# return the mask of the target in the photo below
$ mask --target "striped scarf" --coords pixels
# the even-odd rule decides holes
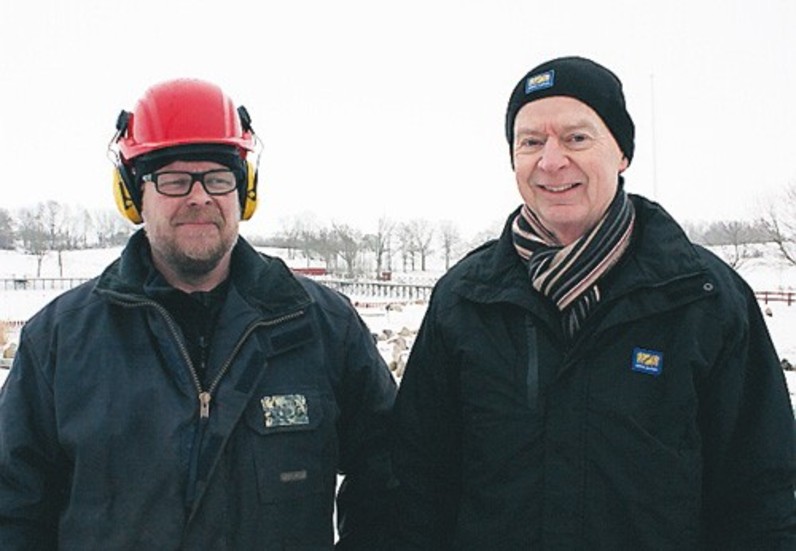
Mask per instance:
[[[553,301],[562,314],[563,329],[570,338],[574,337],[591,310],[601,298],[597,281],[609,271],[621,257],[629,243],[635,219],[634,207],[624,191],[620,181],[619,189],[606,212],[594,228],[569,245],[564,247],[525,204],[512,224],[513,241],[518,254],[526,261],[533,287]]]

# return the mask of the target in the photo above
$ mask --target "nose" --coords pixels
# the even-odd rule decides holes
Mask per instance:
[[[554,138],[549,138],[545,143],[538,164],[539,168],[548,172],[552,172],[560,169],[566,166],[569,161],[565,151],[558,140]]]
[[[191,188],[187,197],[190,204],[206,204],[211,203],[212,199],[205,189],[202,183],[199,179],[194,179]]]

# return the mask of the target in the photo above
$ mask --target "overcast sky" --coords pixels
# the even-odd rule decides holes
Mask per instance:
[[[350,224],[372,232],[379,218],[452,220],[467,236],[502,220],[519,202],[503,132],[504,109],[511,89],[529,68],[555,56],[578,54],[605,64],[620,76],[637,129],[635,160],[626,174],[628,190],[655,198],[681,220],[753,217],[757,201],[796,181],[796,8],[794,0],[555,1],[509,0],[296,1],[178,0],[29,0],[0,3],[0,207],[14,210],[50,199],[94,209],[112,208],[111,167],[105,153],[120,109],[131,109],[148,86],[168,78],[197,77],[215,81],[248,110],[266,149],[260,167],[260,208],[243,233],[272,233],[289,217],[300,215]]]

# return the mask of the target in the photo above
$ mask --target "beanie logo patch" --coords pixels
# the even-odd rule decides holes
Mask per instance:
[[[525,93],[527,94],[552,87],[554,85],[555,77],[555,70],[550,70],[543,73],[528,77],[525,87]]]

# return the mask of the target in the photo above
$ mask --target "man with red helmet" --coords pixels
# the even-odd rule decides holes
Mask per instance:
[[[386,531],[388,491],[392,484],[385,423],[395,395],[395,384],[367,329],[349,302],[337,293],[290,272],[280,260],[259,254],[238,233],[239,220],[251,217],[256,203],[258,144],[245,108],[237,108],[218,86],[197,80],[174,80],[149,88],[132,113],[122,112],[111,147],[115,164],[114,192],[122,215],[143,227],[131,237],[121,256],[97,278],[62,295],[34,316],[23,329],[15,362],[0,396],[0,540],[4,549],[330,549],[333,545],[333,514],[338,474],[345,477],[337,495],[338,549],[380,549]]]

